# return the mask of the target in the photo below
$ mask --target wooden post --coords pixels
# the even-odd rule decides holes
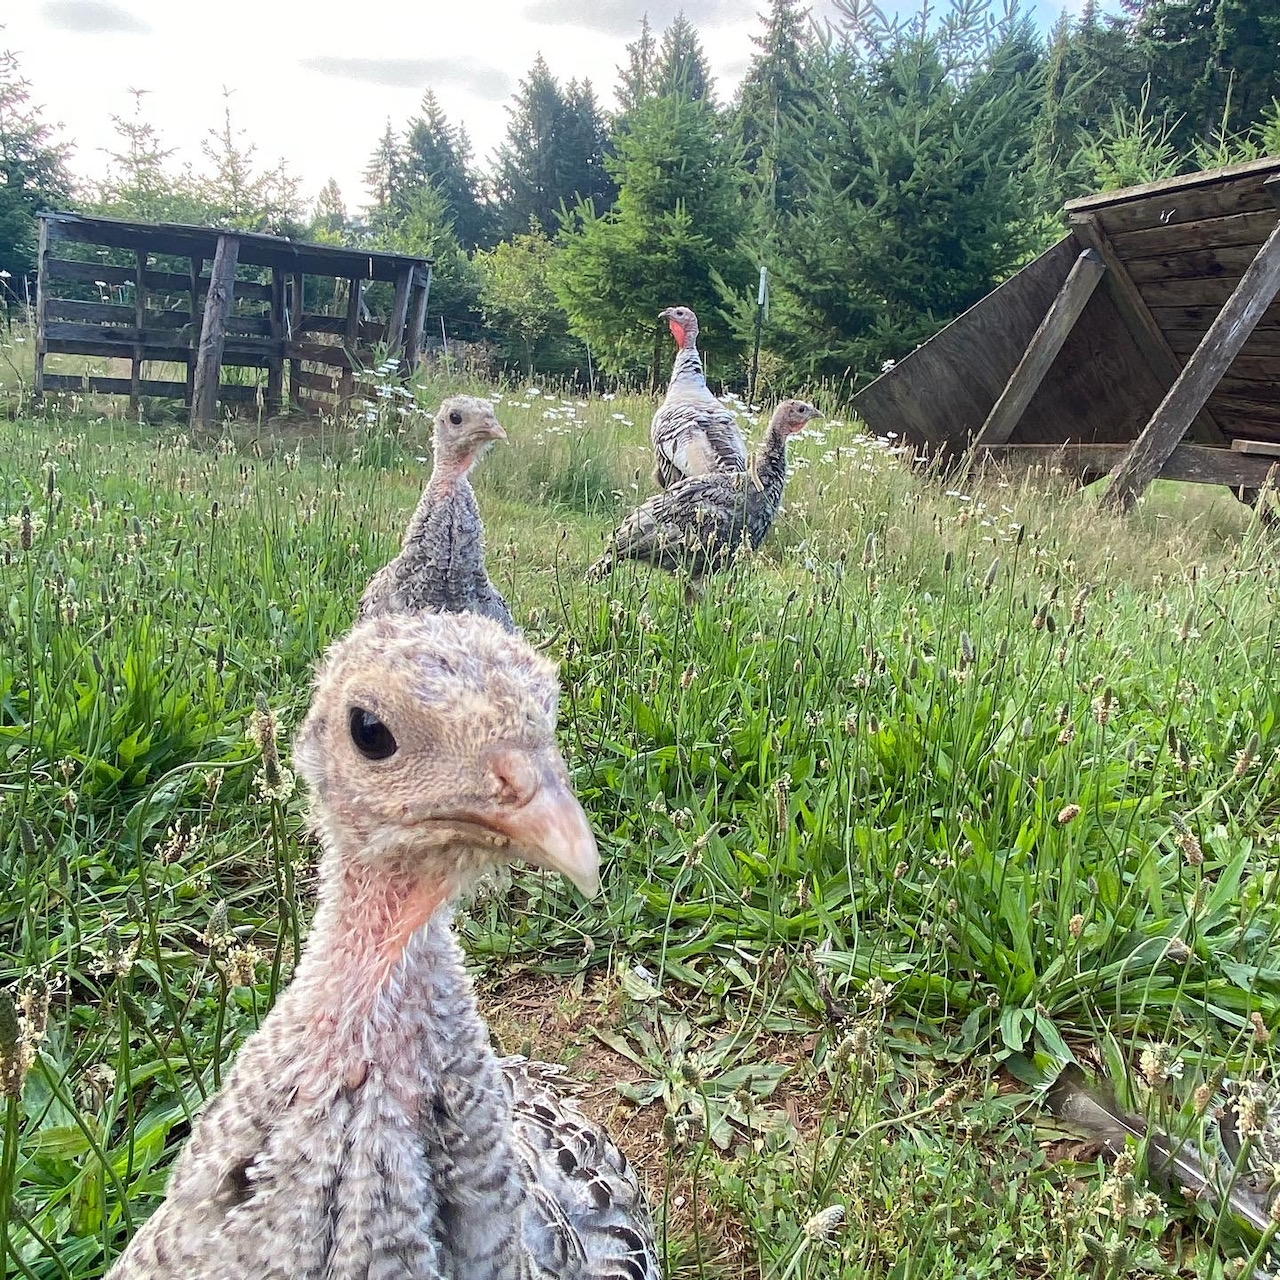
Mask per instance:
[[[984,447],[1006,444],[1011,437],[1028,405],[1066,340],[1105,271],[1101,256],[1095,249],[1084,249],[1072,266],[1058,294],[1031,339],[1026,350],[970,447],[971,457]]]
[[[407,319],[410,288],[414,267],[410,264],[402,269],[397,275],[391,312],[387,322],[386,339],[389,347],[393,353],[402,351],[404,346],[404,332]]]
[[[39,217],[36,305],[36,342],[33,396],[37,402],[42,400],[44,392],[44,368],[46,353],[46,337],[47,269],[49,230],[49,217]]]
[[[357,357],[361,295],[363,282],[358,278],[352,277],[347,279],[348,293],[345,319],[344,346],[350,359],[341,372],[339,379],[339,392],[340,410],[344,412],[349,409],[354,387],[353,367]]]
[[[405,366],[407,374],[411,375],[415,370],[420,360],[432,278],[432,265],[427,262],[422,280],[415,292],[405,351]]]
[[[190,313],[188,346],[186,366],[186,390],[184,402],[189,408],[194,402],[195,371],[200,332],[196,318],[200,313],[200,288],[203,259],[202,255],[192,255],[190,259]]]
[[[1133,281],[1096,215],[1092,214],[1074,214],[1070,219],[1073,232],[1079,240],[1098,251],[1106,268],[1106,286],[1125,326],[1161,383],[1167,387],[1174,383],[1182,371],[1182,363],[1169,345],[1159,325],[1151,314],[1137,286]],[[1195,418],[1196,436],[1206,442],[1225,447],[1228,439],[1208,410],[1202,408]]]
[[[1113,475],[1102,505],[1121,511],[1129,509],[1185,435],[1196,413],[1202,408],[1280,289],[1280,226],[1278,222],[1158,408]]]
[[[271,295],[269,305],[269,316],[271,351],[269,358],[266,394],[266,409],[269,414],[278,413],[282,407],[285,333],[284,328],[284,304],[285,288],[283,271],[273,266],[271,278]]]
[[[218,238],[204,307],[196,365],[190,424],[194,430],[203,431],[211,427],[216,419],[222,357],[226,335],[226,327],[234,296],[234,276],[238,258],[239,241],[235,235],[221,234]]]
[[[147,254],[143,251],[137,251],[135,271],[135,326],[137,334],[131,361],[129,406],[131,416],[136,418],[140,405],[140,391],[146,294],[145,277]]]
[[[295,343],[301,340],[301,327],[305,294],[304,289],[304,276],[300,273],[294,273],[290,280],[290,340]],[[291,358],[289,363],[290,369],[290,400],[296,406],[301,404],[302,391],[301,378],[302,373],[301,362],[298,358]]]

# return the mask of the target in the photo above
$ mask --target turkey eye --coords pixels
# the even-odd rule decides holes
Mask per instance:
[[[349,716],[349,724],[352,741],[361,754],[372,760],[386,759],[397,751],[397,743],[391,732],[372,712],[360,707],[352,707]]]
[[[450,423],[456,426],[462,424],[462,415],[459,410],[450,411],[449,418]]]

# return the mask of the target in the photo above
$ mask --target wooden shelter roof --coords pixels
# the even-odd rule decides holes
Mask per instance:
[[[1265,183],[1280,174],[1280,156],[1268,158],[1073,200],[1064,206],[1073,230],[1087,244],[1103,237],[1137,290],[1168,345],[1183,366],[1277,224],[1277,208]],[[1208,400],[1205,409],[1227,439],[1280,440],[1280,303],[1271,303]]]
[[[136,251],[213,259],[220,236],[233,236],[239,245],[238,260],[240,264],[278,269],[282,272],[395,282],[406,265],[415,268],[415,284],[434,260],[428,256],[404,255],[378,250],[354,250],[345,247],[304,242],[265,233],[211,228],[179,223],[158,223],[129,221],[77,213],[53,212],[40,215],[57,229],[58,238]]]
[[[1256,497],[1280,451],[1280,157],[1268,158],[1074,200],[1065,206],[1070,233],[856,394],[852,406],[879,433],[897,432],[930,453],[976,461],[1061,454],[1082,478],[1113,474],[1105,501],[1127,507],[1155,474],[1239,486]]]

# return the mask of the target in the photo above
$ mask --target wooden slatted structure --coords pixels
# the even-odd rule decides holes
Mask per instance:
[[[1071,233],[857,394],[854,408],[878,433],[896,432],[927,452],[972,462],[1053,459],[1085,480],[1111,474],[1103,503],[1126,510],[1155,476],[1229,485],[1253,502],[1280,458],[1280,206],[1280,157],[1270,158],[1078,199],[1065,206]]]
[[[420,356],[433,259],[296,242],[279,236],[166,223],[152,224],[59,212],[40,215],[36,316],[35,394],[64,390],[129,396],[135,410],[140,396],[179,398],[189,405],[192,427],[209,427],[221,404],[262,398],[268,413],[282,408],[287,366],[291,402],[313,414],[342,410],[356,392],[358,374],[370,364],[375,343],[399,355],[402,371],[410,372]],[[46,370],[46,357],[56,352],[127,360],[130,376],[57,374]],[[339,283],[326,291],[341,304],[340,315],[305,311],[306,277],[322,277]],[[366,285],[377,280],[392,285],[390,312],[385,319],[369,316],[365,305]],[[223,383],[220,370],[230,365],[266,370],[264,388]],[[185,365],[185,380],[148,378],[147,364]]]

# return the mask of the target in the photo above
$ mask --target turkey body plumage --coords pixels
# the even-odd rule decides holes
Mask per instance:
[[[722,471],[742,471],[748,466],[745,442],[735,415],[709,391],[696,345],[698,330],[696,316],[687,308],[673,308],[663,314],[668,317],[679,347],[664,400],[652,418],[650,434],[655,456],[654,480],[664,490],[682,479]]]
[[[361,624],[329,653],[293,755],[308,784],[322,847],[317,911],[294,976],[260,1026],[244,1043],[220,1091],[210,1099],[172,1169],[165,1197],[108,1274],[117,1280],[661,1280],[651,1219],[639,1181],[620,1149],[552,1086],[558,1069],[495,1056],[454,931],[450,902],[488,866],[518,858],[567,875],[588,895],[597,889],[597,848],[554,741],[558,687],[552,665],[488,618],[427,614],[387,614]]]
[[[490,618],[512,631],[516,627],[506,600],[492,583],[485,567],[484,529],[473,489],[465,474],[444,483],[429,484],[409,524],[400,553],[372,577],[360,599],[359,615],[362,619],[386,612],[474,612]]]

